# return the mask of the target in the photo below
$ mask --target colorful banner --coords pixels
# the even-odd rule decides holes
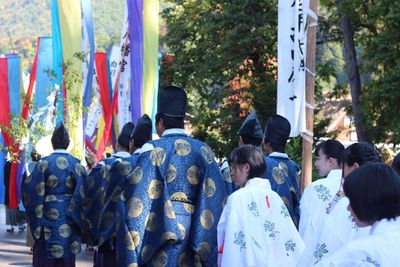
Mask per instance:
[[[4,153],[1,150],[0,153],[0,204],[4,204],[5,193],[4,176],[4,168],[6,161]],[[0,146],[3,147],[4,147],[5,144],[4,143],[3,137],[0,130]]]
[[[10,110],[11,114],[15,116],[19,116],[21,111],[21,96],[23,92],[22,88],[21,77],[21,64],[20,57],[15,54],[8,54],[6,56],[8,60],[8,74],[9,92]]]
[[[83,82],[82,86],[83,92],[83,106],[87,109],[90,105],[92,94],[92,84],[94,72],[94,54],[95,50],[94,35],[94,29],[93,22],[91,5],[91,1],[87,0],[82,0],[81,3],[82,7],[83,33],[82,44],[83,52],[88,54],[88,59],[83,64]],[[85,116],[85,120],[84,127],[86,124],[86,120],[87,116]],[[88,43],[89,45],[89,54],[88,51]]]
[[[68,1],[58,0],[60,28],[61,30],[62,44],[63,62],[65,63],[70,62],[69,70],[63,70],[66,71],[75,71],[80,74],[82,73],[82,63],[76,58],[74,58],[74,54],[82,52],[82,45],[81,41],[82,36],[81,19],[81,8],[79,0],[70,0]],[[81,83],[77,81],[69,83],[70,88],[67,88],[68,124],[70,134],[74,144],[71,153],[75,156],[81,159],[84,157],[83,140],[82,109],[83,103],[81,102],[82,98],[82,92]]]
[[[291,130],[290,137],[298,136],[301,132],[306,132],[305,107],[305,85],[306,63],[306,39],[307,35],[306,30],[307,11],[309,6],[308,0],[298,0],[292,1],[280,0],[278,4],[278,77],[277,100],[277,113],[287,118],[291,125]]]
[[[33,104],[32,113],[36,113],[40,108],[46,106],[48,102],[47,97],[52,89],[52,83],[50,75],[47,71],[53,69],[53,58],[52,37],[39,37],[37,46],[38,52],[36,79],[34,99]],[[36,76],[32,76],[33,72],[32,70],[31,75],[31,79]]]
[[[2,96],[0,99],[0,125],[5,127],[9,127],[10,125],[10,109],[9,94],[8,71],[8,59],[5,57],[0,57],[0,95]],[[6,147],[12,144],[12,140],[10,136],[6,131],[2,131],[3,136],[5,143]]]
[[[94,78],[92,82],[92,86],[94,93],[93,97],[92,97],[88,112],[86,124],[85,129],[85,135],[89,137],[89,138],[93,137],[94,133],[95,133],[96,127],[103,113],[102,111],[102,107],[100,101],[100,91],[97,80],[98,80],[97,76],[96,65],[94,65]]]
[[[129,20],[129,35],[131,47],[130,60],[131,58],[131,105],[132,121],[135,122],[141,117],[142,113],[142,107],[141,103],[142,99],[143,64],[143,56],[144,58],[143,49],[143,42],[144,38],[143,33],[143,0],[127,0],[128,4]]]

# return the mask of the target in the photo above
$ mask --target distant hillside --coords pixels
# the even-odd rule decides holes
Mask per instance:
[[[50,0],[0,0],[0,53],[19,53],[23,58],[23,68],[27,68],[32,63],[36,45],[37,36],[51,36],[51,11]],[[94,20],[96,47],[96,51],[105,51],[113,42],[117,42],[120,34],[124,12],[125,0],[92,0],[92,9]]]

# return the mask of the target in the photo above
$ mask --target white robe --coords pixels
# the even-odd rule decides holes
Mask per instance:
[[[389,267],[400,266],[399,239],[400,241],[400,216],[395,220],[386,220],[386,219],[376,222],[370,229],[370,233],[369,235],[350,242],[340,250],[315,266],[320,267],[348,267],[368,266],[375,267]]]
[[[313,255],[315,250],[318,234],[320,232],[326,216],[326,209],[340,187],[342,176],[342,170],[338,169],[330,171],[327,177],[323,179],[320,179],[312,183],[305,189],[300,201],[300,214],[299,231],[306,247],[304,252],[299,262],[298,266],[311,266],[315,260],[313,262]]]
[[[320,212],[321,222],[316,230],[314,243],[306,244],[308,254],[303,254],[298,264],[299,267],[308,266],[312,266],[325,259],[345,246],[349,241],[368,235],[370,227],[358,228],[353,221],[351,214],[347,209],[349,202],[347,197],[343,196],[332,208],[329,214],[325,210]]]
[[[265,266],[295,266],[300,256],[304,249],[304,244],[292,221],[285,205],[279,195],[273,191],[268,180],[260,178],[254,178],[247,181],[246,185],[229,196],[218,225],[219,266],[233,266],[238,267],[243,266],[247,267],[254,266],[260,267]]]

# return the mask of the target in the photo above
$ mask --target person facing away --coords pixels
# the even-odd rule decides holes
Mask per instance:
[[[40,160],[31,174],[24,182],[23,187],[23,195],[24,203],[35,242],[33,250],[33,266],[75,266],[75,256],[81,249],[79,233],[79,228],[81,224],[81,206],[77,204],[83,194],[82,181],[86,175],[84,167],[80,164],[80,160],[70,155],[66,150],[70,142],[68,133],[62,122],[54,130],[51,140],[54,152],[48,156],[44,157]]]
[[[116,240],[119,266],[137,265],[142,266],[193,266],[197,265],[212,266],[217,263],[217,224],[227,195],[222,175],[216,162],[213,153],[207,144],[190,137],[184,132],[184,118],[186,110],[187,98],[185,91],[179,87],[169,86],[160,91],[158,95],[158,106],[155,125],[160,139],[151,141],[151,146],[140,153],[136,167],[125,182],[123,195],[119,198],[125,200],[120,213],[119,227]]]
[[[328,205],[336,195],[342,183],[342,173],[340,156],[344,148],[343,144],[336,140],[329,139],[317,145],[314,152],[316,159],[315,166],[318,171],[320,176],[325,178],[315,181],[305,188],[300,201],[300,213],[299,232],[306,246],[306,248],[298,265],[309,266],[312,259],[315,247],[315,243],[318,233],[317,233],[324,221]]]
[[[336,190],[330,201],[326,205],[325,212],[319,214],[321,222],[316,230],[316,237],[312,243],[306,243],[307,251],[311,250],[310,254],[303,254],[299,266],[313,266],[341,248],[350,241],[368,234],[369,228],[359,228],[354,223],[351,215],[347,208],[349,201],[343,191],[343,183],[351,172],[364,165],[371,162],[379,162],[380,158],[374,146],[368,143],[363,142],[352,144],[342,151],[341,155],[342,169],[342,175],[343,179]],[[309,265],[303,265],[305,261]]]
[[[400,153],[396,155],[393,160],[391,166],[399,175],[400,173]]]
[[[398,252],[398,243],[400,239],[400,176],[391,168],[382,163],[369,163],[355,170],[346,177],[343,187],[345,195],[349,200],[348,209],[356,225],[361,228],[365,227],[369,228],[368,235],[349,242],[339,250],[328,258],[321,262],[316,266],[369,266],[373,267],[398,266],[400,261],[400,255]]]
[[[85,219],[83,239],[89,245],[99,246],[95,254],[95,266],[100,266],[104,255],[103,251],[107,251],[111,255],[107,255],[106,259],[115,259],[115,250],[110,248],[106,243],[102,248],[99,241],[101,236],[99,233],[99,223],[102,209],[104,208],[105,201],[105,197],[108,187],[111,191],[114,186],[111,182],[111,173],[110,171],[114,163],[118,160],[124,160],[130,158],[129,147],[130,136],[134,128],[133,123],[129,122],[124,125],[117,139],[116,152],[110,157],[102,160],[92,168],[90,173],[85,181],[83,185],[85,197],[83,204],[84,214]],[[129,168],[129,163],[125,161],[127,166],[122,166],[124,170]]]
[[[260,147],[262,143],[263,135],[262,127],[259,121],[255,112],[251,112],[247,117],[239,129],[237,133],[239,138],[238,145],[241,146],[246,144],[250,144],[255,146]],[[230,194],[239,188],[233,183],[231,176],[228,160],[224,160],[224,161],[220,168],[224,178],[226,185],[228,194]]]
[[[136,162],[143,145],[152,139],[152,121],[145,113],[137,122],[130,136],[130,140],[129,145],[130,149],[130,153],[134,153],[129,158],[117,159],[112,165],[110,171],[109,183],[104,189],[105,193],[104,200],[104,206],[100,212],[97,234],[99,247],[95,258],[95,267],[100,267],[117,266],[115,239],[116,233],[116,223],[115,215],[121,213],[118,201],[120,198],[123,186],[128,174],[133,170],[136,165]]]
[[[229,160],[232,171],[233,180],[240,188],[229,196],[218,224],[218,238],[219,266],[244,266],[266,266],[295,266],[304,248],[304,245],[283,201],[277,193],[272,190],[269,180],[261,177],[265,173],[266,165],[263,154],[260,149],[252,145],[243,145],[232,151]]]
[[[300,167],[295,162],[291,160],[285,152],[286,143],[289,138],[291,127],[289,121],[281,115],[271,115],[267,121],[264,133],[263,146],[268,155],[265,158],[267,169],[263,177],[267,178],[270,182],[272,189],[280,195],[288,209],[291,217],[297,228],[299,220],[299,204],[300,196],[299,177]]]

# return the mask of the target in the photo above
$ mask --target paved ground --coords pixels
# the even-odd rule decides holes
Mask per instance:
[[[25,240],[26,236],[26,232],[20,232],[19,233],[17,229],[13,234],[5,231],[9,227],[5,225],[5,208],[3,204],[0,204],[0,267],[13,266],[31,266],[32,261],[32,257],[29,253],[30,248],[26,246]],[[88,267],[93,266],[92,262],[93,258],[93,252],[87,252],[82,249],[81,253],[77,257],[76,267]]]

